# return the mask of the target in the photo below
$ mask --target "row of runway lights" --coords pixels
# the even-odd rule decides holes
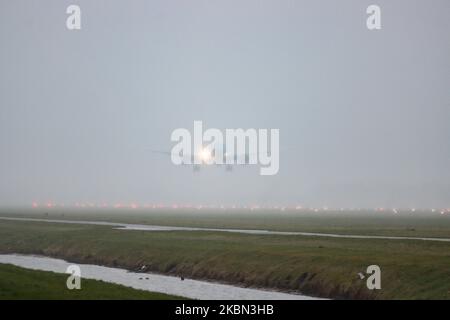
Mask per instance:
[[[58,204],[53,202],[48,202],[41,204],[37,202],[32,202],[32,208],[95,208],[135,209],[171,209],[175,210],[180,209],[196,209],[200,210],[204,209],[241,210],[280,210],[278,211],[294,210],[314,212],[322,212],[327,211],[334,212],[339,211],[344,212],[351,211],[356,212],[360,211],[391,212],[395,214],[401,212],[430,212],[444,214],[450,214],[450,208],[440,209],[428,209],[404,208],[400,209],[394,208],[382,208],[384,207],[370,209],[356,208],[330,208],[325,206],[318,208],[314,207],[292,206],[274,206],[244,205],[186,205],[172,204],[168,205],[164,204],[148,204],[140,205],[136,203],[125,204],[119,203],[111,205],[104,203],[99,204],[91,203],[76,203],[73,205]]]

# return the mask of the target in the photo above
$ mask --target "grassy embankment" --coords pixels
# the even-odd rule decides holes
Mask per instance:
[[[34,254],[63,258],[69,261],[121,267],[135,271],[145,264],[148,271],[200,279],[206,279],[257,287],[274,288],[325,297],[337,298],[414,299],[450,299],[450,243],[425,241],[345,239],[293,236],[264,236],[219,232],[154,232],[115,230],[109,227],[86,225],[72,225],[32,222],[0,221],[0,252]],[[380,265],[382,272],[382,290],[369,291],[356,274],[371,264]]]
[[[160,293],[156,293],[133,289],[123,286],[90,279],[82,279],[81,290],[68,290],[66,286],[67,275],[50,272],[26,269],[7,264],[0,264],[0,300],[27,300],[31,299],[54,300],[93,300],[108,299],[108,300],[119,299],[142,300],[140,299],[152,300],[175,299],[182,299],[180,298]]]

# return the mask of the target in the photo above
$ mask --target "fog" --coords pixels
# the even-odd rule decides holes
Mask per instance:
[[[132,1],[104,0],[40,1],[0,0],[0,206],[53,202],[69,205],[79,202],[292,205],[343,207],[415,207],[430,208],[450,206],[450,2],[446,0],[363,1],[211,0]],[[258,166],[237,166],[229,173],[222,167],[211,166],[194,173],[191,166],[176,166],[164,154],[155,154],[152,150],[171,150],[170,134],[177,128],[192,130],[194,120],[200,120],[208,128],[275,128],[280,130],[280,163],[278,175],[260,176]],[[374,2],[381,7],[382,30],[369,31],[366,26],[366,7]],[[81,7],[81,30],[66,29],[66,7],[75,3]]]

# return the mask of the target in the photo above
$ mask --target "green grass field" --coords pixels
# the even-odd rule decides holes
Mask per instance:
[[[179,299],[178,297],[162,294],[133,289],[124,286],[108,283],[101,281],[86,279],[82,279],[82,285],[80,290],[68,290],[66,286],[67,275],[50,272],[25,269],[11,265],[5,264],[0,264],[0,300],[24,300],[31,299],[54,300],[94,300],[106,299],[111,300],[115,299],[146,300]]]
[[[281,289],[285,291],[295,291],[320,297],[374,299],[450,299],[450,243],[443,242],[399,240],[340,239],[332,238],[293,236],[253,235],[219,232],[156,232],[116,230],[109,227],[88,225],[72,225],[37,222],[0,221],[0,253],[12,253],[37,254],[65,259],[72,262],[96,264],[136,270],[146,264],[146,271],[175,275],[183,275],[190,278],[206,279],[247,286]],[[382,290],[369,291],[356,274],[372,264],[380,265],[382,272]]]
[[[27,217],[46,219],[90,220],[142,224],[148,224],[172,226],[220,228],[253,229],[262,229],[280,231],[295,231],[329,233],[392,236],[431,237],[441,237],[450,238],[450,214],[441,215],[440,213],[403,211],[398,214],[369,211],[355,212],[324,212],[316,213],[308,211],[298,211],[294,210],[273,212],[268,210],[256,211],[244,210],[218,211],[212,212],[208,210],[148,210],[140,209],[136,210],[86,209],[76,211],[67,209],[57,209],[15,210],[0,210],[0,216]]]

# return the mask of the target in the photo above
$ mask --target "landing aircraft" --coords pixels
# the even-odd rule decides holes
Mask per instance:
[[[194,172],[198,172],[202,166],[209,166],[214,165],[218,167],[220,166],[224,166],[225,170],[229,172],[233,170],[233,165],[248,165],[252,164],[250,161],[250,156],[257,156],[258,154],[249,153],[241,154],[234,154],[227,152],[223,152],[223,158],[222,163],[214,163],[215,158],[215,154],[214,150],[209,150],[204,148],[197,154],[185,154],[181,153],[177,155],[181,158],[190,159],[190,163],[183,163],[183,165],[188,165],[192,166]],[[172,153],[169,151],[152,150],[152,152],[158,154],[162,154],[171,157]]]

